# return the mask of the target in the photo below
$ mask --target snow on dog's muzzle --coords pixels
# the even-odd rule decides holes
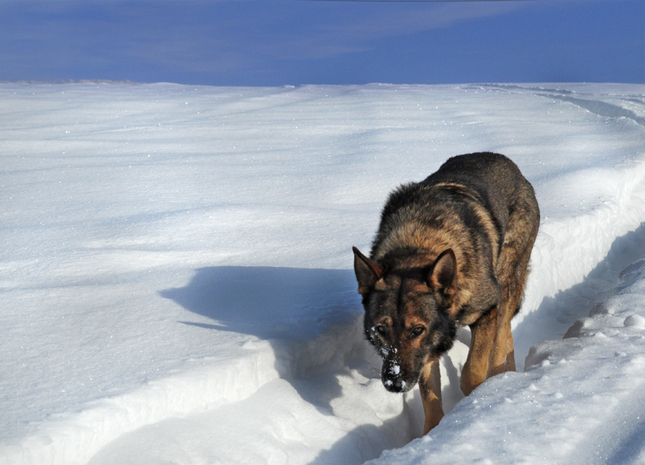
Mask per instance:
[[[411,389],[414,385],[414,383],[405,380],[401,369],[400,362],[396,359],[384,359],[383,362],[382,371],[381,375],[383,384],[386,389],[391,392],[398,393],[405,392]]]

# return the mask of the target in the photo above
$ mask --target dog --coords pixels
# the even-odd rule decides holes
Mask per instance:
[[[504,155],[486,152],[451,157],[437,171],[422,182],[403,185],[391,193],[381,213],[380,226],[373,242],[369,259],[354,246],[354,269],[364,309],[364,331],[369,342],[375,346],[382,358],[381,378],[386,389],[392,392],[407,392],[418,383],[425,415],[424,435],[437,425],[443,416],[439,367],[439,358],[452,347],[459,326],[470,326],[471,343],[460,381],[462,391],[468,395],[487,378],[506,371],[515,371],[515,364],[511,320],[519,311],[529,270],[529,260],[540,222],[540,212],[533,188],[514,163]]]

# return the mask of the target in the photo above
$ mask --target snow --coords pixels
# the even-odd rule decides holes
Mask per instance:
[[[404,86],[396,85],[223,88],[154,84],[81,83],[75,84],[4,84],[0,84],[0,234],[0,464],[210,464],[225,463],[356,464],[375,459],[373,463],[616,464],[645,462],[645,304],[645,85],[597,84]],[[464,331],[442,366],[444,420],[422,439],[423,414],[417,388],[403,395],[387,393],[380,380],[380,359],[362,335],[360,301],[353,276],[351,246],[368,249],[387,193],[401,183],[425,178],[451,155],[483,150],[502,152],[515,160],[535,188],[543,215],[522,312],[513,324],[519,372],[493,377],[464,399],[459,390],[458,376],[467,352],[468,332]]]

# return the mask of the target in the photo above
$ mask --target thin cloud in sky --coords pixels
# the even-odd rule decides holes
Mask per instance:
[[[327,58],[370,50],[375,40],[412,34],[482,17],[505,14],[522,6],[507,2],[488,4],[411,4],[405,5],[326,2],[191,1],[187,2],[157,1],[131,2],[86,2],[70,0],[62,2],[26,2],[26,7],[15,2],[5,2],[5,14],[20,16],[11,21],[22,21],[21,28],[14,28],[15,37],[3,37],[3,41],[48,49],[43,55],[60,64],[84,60],[87,66],[107,64],[119,56],[142,60],[152,66],[179,66],[187,70],[214,72],[252,67],[269,60],[303,60]]]
[[[494,16],[504,15],[526,6],[526,4],[519,2],[491,3],[483,4],[445,3],[438,5],[406,5],[405,9],[397,5],[381,5],[383,8],[371,9],[367,14],[357,11],[362,6],[357,1],[358,5],[351,5],[357,14],[344,16],[340,14],[326,18],[325,22],[311,31],[303,31],[306,44],[300,44],[304,37],[287,37],[285,42],[276,41],[276,45],[289,45],[283,51],[287,49],[291,52],[297,52],[300,58],[326,57],[366,50],[373,48],[372,43],[376,40],[410,35],[425,31],[447,28],[456,24]],[[280,57],[288,59],[294,56],[290,53],[283,53]]]
[[[166,28],[167,33],[160,37],[153,29],[155,25],[139,31],[141,38],[152,38],[157,45],[151,44],[139,50],[140,56],[156,57],[160,60],[170,59],[175,63],[182,63],[189,68],[193,62],[186,53],[219,59],[219,66],[231,69],[258,65],[258,61],[278,59],[288,61],[327,58],[374,49],[374,41],[448,27],[460,22],[472,21],[479,18],[503,15],[521,8],[526,4],[512,3],[476,4],[407,5],[403,8],[390,4],[370,5],[367,10],[359,3],[340,5],[331,5],[322,3],[302,5],[302,2],[276,2],[272,5],[264,5],[259,2],[247,2],[249,10],[243,18],[226,16],[223,6],[218,12],[216,8],[209,9],[200,19],[179,17],[180,21]],[[221,61],[228,62],[225,67]]]

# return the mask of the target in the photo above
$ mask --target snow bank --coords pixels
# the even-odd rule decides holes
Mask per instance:
[[[602,190],[601,204],[588,211],[584,209],[568,218],[543,218],[540,231],[531,258],[532,273],[527,287],[523,310],[514,320],[514,329],[518,352],[524,354],[534,344],[544,339],[563,335],[570,323],[580,316],[581,309],[588,309],[596,301],[604,298],[611,289],[620,270],[636,257],[642,257],[644,252],[643,235],[639,229],[645,218],[645,164],[632,162],[619,165],[612,169],[606,168],[587,169],[567,177],[567,189],[576,186],[574,195],[581,196],[591,185],[594,191]],[[562,196],[563,186],[549,185],[553,199]],[[632,238],[625,237],[631,232]]]
[[[606,455],[629,462],[639,457],[640,419],[626,421],[625,412],[640,412],[641,346],[636,342],[645,315],[611,304],[631,292],[627,307],[640,298],[640,264],[624,275],[619,293],[590,319],[578,322],[564,342],[541,343],[561,337],[598,302],[608,299],[622,269],[645,255],[645,148],[643,144],[645,88],[632,85],[506,86],[316,86],[274,89],[215,88],[168,85],[3,85],[0,136],[3,238],[10,246],[0,251],[2,324],[0,330],[0,462],[23,464],[198,463],[359,463],[382,456],[383,463],[466,459],[495,463],[597,463]],[[386,393],[378,378],[379,362],[361,335],[361,311],[351,268],[351,244],[365,248],[373,236],[384,197],[399,183],[422,179],[451,155],[482,150],[499,151],[514,159],[535,187],[544,218],[532,258],[532,272],[522,313],[515,323],[516,357],[520,365],[532,345],[526,371],[491,379],[463,401],[457,380],[466,352],[467,332],[442,364],[444,404],[449,414],[429,436],[409,443],[421,433],[423,420],[418,391],[403,396]],[[577,462],[571,451],[583,447],[587,454]],[[609,429],[608,440],[599,437],[601,423]]]
[[[580,319],[569,329],[564,340],[543,342],[533,347],[526,360],[527,370],[523,373],[509,373],[490,380],[479,388],[465,400],[428,436],[414,441],[404,448],[385,452],[379,460],[369,463],[401,463],[436,464],[463,462],[470,463],[555,464],[639,464],[645,461],[645,402],[642,395],[645,380],[645,260],[639,260],[625,269],[612,296],[592,309],[589,317]]]

